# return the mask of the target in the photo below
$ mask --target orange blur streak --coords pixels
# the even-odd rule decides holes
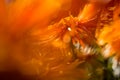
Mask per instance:
[[[111,1],[112,0],[89,0],[89,4],[88,2],[83,9],[83,11],[79,13],[78,17],[81,22],[86,22],[92,20],[97,17],[98,11],[99,13],[102,7],[103,9],[104,5],[105,5]]]
[[[95,3],[89,3],[87,4],[86,4],[82,12],[79,13],[78,17],[81,22],[86,22],[90,20],[95,18],[100,9],[100,7],[97,7]]]
[[[50,20],[51,16],[53,16],[53,12],[55,14],[60,8],[63,3],[63,0],[43,0],[45,1],[39,0],[18,0],[14,2],[12,2],[10,3],[9,8],[8,15],[9,13],[8,17],[9,21],[8,20],[8,25],[12,25],[11,26],[9,30],[12,30],[12,32],[16,31],[15,32],[22,30],[20,29],[25,30],[29,28],[33,25],[37,26],[36,25],[37,23],[41,23],[40,24],[39,26],[41,27],[45,27],[41,24],[45,23],[46,25]]]
[[[5,11],[6,13],[5,9],[6,11],[5,7],[6,9],[5,2],[4,0],[0,0],[0,25],[3,24],[5,23],[3,23],[5,20],[5,13],[6,15]],[[0,27],[1,27],[2,26],[0,26]]]

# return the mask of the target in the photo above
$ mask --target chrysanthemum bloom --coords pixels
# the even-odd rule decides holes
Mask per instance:
[[[112,65],[114,72],[115,76],[120,76],[120,61],[119,63],[120,59],[120,49],[119,51],[120,45],[120,32],[119,34],[120,28],[119,26],[120,22],[120,16],[119,18],[120,12],[120,4],[118,3],[117,5],[113,7],[113,15],[112,19],[114,19],[110,22],[108,23],[110,24],[105,25],[103,29],[101,29],[101,31],[99,32],[101,32],[98,38],[98,42],[100,45],[104,45],[105,46],[103,50],[103,56],[106,58],[113,57],[112,63],[113,61],[113,67]]]
[[[107,0],[107,2],[103,0],[102,1],[98,0],[84,0],[86,1],[78,0],[65,0],[67,1],[61,0],[27,0],[0,0],[0,38],[0,70],[1,72],[10,71],[16,71],[22,74],[23,75],[25,75],[38,76],[34,78],[37,78],[41,80],[77,80],[81,79],[84,80],[91,79],[91,74],[94,78],[98,77],[93,75],[96,71],[100,71],[99,67],[101,67],[100,64],[93,60],[97,56],[93,56],[92,60],[90,55],[86,59],[86,54],[95,53],[93,49],[90,47],[95,47],[96,43],[94,35],[96,24],[96,16],[100,11],[103,5],[107,4],[110,0]],[[92,69],[91,67],[92,65],[96,66]],[[83,62],[87,60],[87,64]],[[101,73],[95,75],[97,75],[102,74],[102,70]],[[88,13],[91,11],[91,14]],[[74,16],[69,16],[72,15]]]

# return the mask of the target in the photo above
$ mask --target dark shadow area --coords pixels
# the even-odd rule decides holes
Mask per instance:
[[[16,71],[10,71],[8,72],[0,72],[0,80],[36,80],[36,77],[34,76],[35,77],[31,76],[27,76],[23,75]]]

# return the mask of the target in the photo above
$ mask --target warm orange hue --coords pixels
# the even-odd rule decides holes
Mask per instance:
[[[5,2],[5,0],[0,0],[0,54],[0,67],[0,71],[15,70],[19,72],[23,75],[37,76],[40,80],[86,80],[90,77],[89,75],[91,73],[85,65],[86,64],[85,61],[87,61],[90,66],[96,63],[96,65],[100,65],[90,57],[88,55],[86,59],[86,55],[88,53],[92,53],[90,48],[88,47],[94,46],[95,43],[96,45],[96,40],[94,34],[96,27],[97,26],[95,22],[91,22],[91,20],[95,19],[96,21],[96,18],[99,13],[98,13],[103,7],[103,6],[107,4],[107,2],[103,0],[102,1],[94,0],[60,0],[10,0],[9,2]],[[110,28],[105,27],[101,33],[98,40],[102,41],[109,44],[113,47],[115,47],[114,52],[120,46],[118,45],[113,46],[114,41],[112,40],[116,39],[116,42],[119,41],[118,36],[120,36],[118,26],[118,22],[116,21],[110,26],[114,27]],[[112,30],[116,30],[107,39],[106,38],[111,32]],[[85,48],[82,53],[80,50],[80,47]],[[85,49],[90,49],[86,53]],[[95,68],[102,67],[100,66],[99,66]]]
[[[78,17],[81,23],[82,21],[83,23],[86,22],[93,20],[96,18],[97,18],[98,13],[99,13],[103,6],[104,8],[105,4],[109,3],[111,0],[89,0],[89,1],[85,6],[82,11],[82,12],[79,13]]]
[[[63,79],[67,80],[82,79],[88,79],[88,75],[84,75],[89,73],[89,71],[85,68],[78,68],[78,66],[84,61],[74,60],[73,54],[74,55],[71,49],[69,44],[71,40],[71,35],[74,36],[74,31],[71,32],[73,33],[66,33],[66,31],[65,30],[65,35],[62,35],[61,32],[64,32],[61,26],[53,27],[53,24],[51,27],[49,26],[62,18],[66,17],[65,16],[63,17],[64,14],[58,14],[60,13],[58,12],[63,13],[66,11],[68,16],[70,8],[71,8],[71,0],[65,0],[67,1],[61,0],[11,0],[5,4],[4,0],[0,0],[0,19],[1,17],[0,24],[0,72],[9,71],[15,70],[19,72],[23,75],[37,76],[39,78],[43,80],[49,80],[47,79],[54,80],[59,80]],[[60,17],[58,16],[56,15],[60,15]]]
[[[120,20],[116,21],[112,23],[111,24],[111,25],[106,26],[100,31],[102,31],[98,39],[99,43],[99,44],[103,45],[107,43],[107,44],[111,46],[111,48],[109,52],[110,52],[108,56],[105,57],[107,57],[111,56],[111,53],[113,56],[113,52],[114,53],[118,54],[116,55],[120,54],[119,50],[120,46],[119,42],[120,44],[120,32],[119,34],[120,27],[119,26]],[[106,48],[107,48],[107,47],[106,46]]]
[[[113,10],[113,15],[112,20],[113,18],[112,22],[108,22],[110,23],[106,25],[104,25],[103,29],[100,30],[100,34],[98,38],[97,36],[98,42],[99,44],[103,46],[104,45],[105,45],[103,51],[103,55],[108,58],[112,56],[115,56],[117,59],[118,61],[120,57],[120,52],[119,47],[120,49],[120,43],[119,45],[120,41],[120,32],[119,34],[120,30],[120,26],[119,28],[120,22],[120,17],[119,16],[120,12],[120,8],[119,4],[120,6],[119,2],[117,2],[119,3],[114,6],[110,8]]]

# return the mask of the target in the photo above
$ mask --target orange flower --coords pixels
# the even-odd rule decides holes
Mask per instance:
[[[60,80],[64,79],[65,80],[70,80],[87,79],[90,77],[88,76],[89,70],[85,67],[83,68],[80,64],[84,62],[86,60],[84,56],[80,54],[81,52],[79,48],[80,48],[81,45],[83,49],[84,48],[83,52],[89,54],[92,50],[92,49],[88,47],[96,44],[94,37],[95,26],[94,28],[93,25],[95,24],[90,24],[93,22],[88,22],[90,20],[99,13],[96,9],[101,9],[102,7],[100,6],[102,3],[98,1],[94,3],[94,0],[90,0],[88,4],[86,6],[87,1],[76,0],[0,0],[0,18],[3,20],[0,20],[0,38],[1,36],[0,42],[1,46],[0,47],[0,61],[2,62],[0,68],[2,70],[14,70],[14,69],[25,75],[30,75],[35,76],[37,75],[40,79],[45,80]],[[85,4],[85,6],[81,12],[79,13],[80,6],[78,5],[82,2],[82,8]],[[77,16],[75,18],[73,17],[69,17],[65,18],[63,17],[69,16],[70,11],[73,16]],[[95,3],[100,4],[99,6],[96,7]],[[90,10],[93,12],[89,15]],[[76,59],[79,55],[80,59]],[[93,63],[94,61],[89,60]],[[86,19],[87,20],[88,23],[86,23]],[[73,11],[76,10],[76,12]]]
[[[119,12],[120,8],[119,6],[115,8],[117,9],[114,10],[113,21],[113,22],[108,25],[107,25],[102,29],[100,34],[98,38],[98,41],[100,45],[108,44],[106,46],[105,53],[102,55],[105,55],[105,57],[109,57],[115,55],[116,55],[117,59],[120,55],[120,50],[119,52],[120,43],[119,45],[120,41],[120,35],[119,31],[120,29],[119,25],[120,21],[119,16],[120,10]]]
[[[72,60],[73,58],[69,48],[68,49],[64,48],[64,46],[62,42],[59,43],[55,37],[58,35],[59,29],[57,29],[57,34],[55,34],[56,32],[56,28],[51,30],[51,32],[47,32],[48,35],[39,35],[39,33],[43,33],[48,27],[49,24],[52,24],[64,17],[67,16],[62,13],[66,13],[66,11],[68,15],[71,5],[71,0],[65,0],[67,1],[61,0],[43,0],[45,1],[39,0],[5,0],[0,0],[0,19],[1,17],[0,24],[0,66],[0,72],[10,70],[16,70],[23,74],[24,75],[30,75],[35,76],[37,75],[40,79],[44,80],[51,79],[49,80],[64,79],[86,79],[89,77],[88,76],[84,74],[88,74],[88,70],[86,69],[77,68],[78,65],[83,62],[76,60],[73,63]],[[68,39],[68,43],[69,42],[69,38],[66,34],[66,38],[64,35],[64,39]],[[39,41],[45,38],[49,40],[45,41]],[[61,15],[62,16],[57,16],[57,15]],[[44,43],[45,44],[41,44],[39,43]],[[58,45],[59,46],[61,47],[59,49]],[[35,36],[37,33],[37,37]],[[51,40],[52,38],[52,42],[50,42]],[[52,45],[56,44],[55,45],[55,46]],[[60,46],[63,45],[63,47]]]

